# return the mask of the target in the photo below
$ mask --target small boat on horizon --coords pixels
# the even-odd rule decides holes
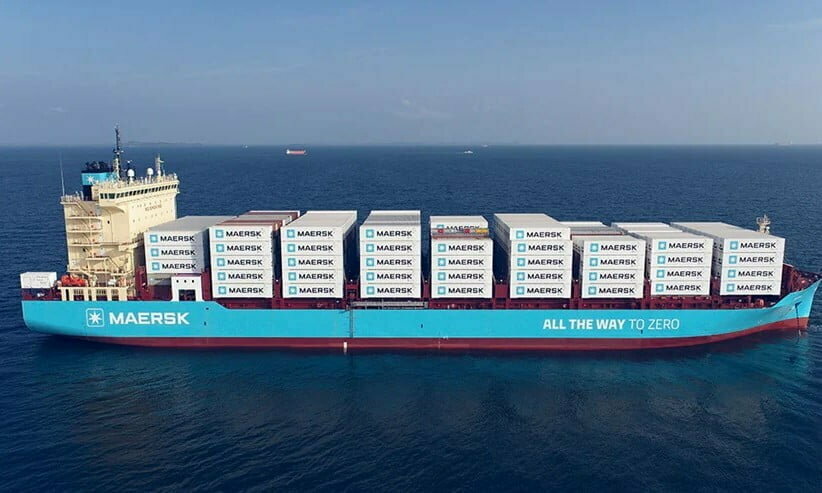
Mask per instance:
[[[292,149],[288,148],[290,149],[286,149],[286,155],[307,155],[307,150],[303,149]]]
[[[463,151],[463,154],[473,154],[473,151],[469,149],[470,150],[467,150]]]

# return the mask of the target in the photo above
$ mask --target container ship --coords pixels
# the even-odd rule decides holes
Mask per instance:
[[[89,162],[81,175],[82,191],[62,195],[68,262],[64,276],[51,271],[21,273],[23,319],[30,329],[39,332],[128,345],[183,347],[263,347],[338,350],[376,349],[471,350],[626,350],[689,346],[726,340],[764,331],[801,331],[807,328],[819,276],[784,263],[785,239],[770,234],[768,217],[761,218],[756,231],[719,222],[635,222],[559,221],[544,213],[497,213],[486,216],[433,216],[425,223],[417,210],[371,211],[360,224],[356,211],[253,210],[239,215],[177,217],[176,199],[180,183],[176,174],[166,172],[160,156],[141,178],[128,163],[124,168],[118,130],[112,162]]]

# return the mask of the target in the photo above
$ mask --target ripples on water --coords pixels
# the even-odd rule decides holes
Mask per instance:
[[[65,262],[56,160],[58,149],[0,149],[0,170],[4,177],[0,239],[0,325],[0,408],[2,412],[0,489],[356,489],[652,489],[709,490],[720,489],[813,490],[822,484],[822,371],[821,305],[817,302],[809,335],[764,336],[702,348],[632,353],[518,355],[473,353],[451,355],[382,353],[340,354],[263,351],[182,351],[114,347],[30,334],[22,325],[16,290],[20,270],[59,270]],[[561,219],[636,220],[725,220],[748,226],[763,211],[773,216],[775,232],[788,238],[788,260],[811,270],[822,270],[818,241],[822,236],[822,148],[490,148],[465,157],[455,148],[318,148],[305,158],[285,158],[279,148],[178,148],[163,150],[169,169],[181,173],[180,215],[237,213],[252,208],[357,208],[363,216],[371,208],[421,208],[426,213],[489,213],[503,211],[544,211]],[[68,184],[75,188],[77,163],[107,157],[107,149],[63,149]],[[129,158],[148,165],[153,149],[132,149]]]

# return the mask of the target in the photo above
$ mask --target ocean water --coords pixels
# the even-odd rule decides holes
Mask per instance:
[[[492,354],[484,353],[298,353],[278,351],[222,351],[128,348],[60,339],[29,332],[22,323],[17,290],[19,271],[62,269],[65,263],[58,156],[62,152],[67,190],[77,190],[82,162],[110,157],[108,148],[64,148],[0,148],[0,420],[0,490],[391,490],[676,490],[819,491],[822,479],[822,304],[817,302],[808,333],[763,336],[705,347],[635,353]],[[277,147],[177,147],[160,149],[169,169],[182,177],[179,214],[224,214],[264,208],[357,209],[418,208],[426,215],[542,211],[567,220],[721,220],[752,227],[757,215],[770,214],[774,232],[788,239],[786,260],[804,269],[822,272],[822,147],[489,147],[466,156],[455,147],[314,147],[306,157],[287,157]],[[126,150],[139,169],[150,165],[155,148],[143,147]]]

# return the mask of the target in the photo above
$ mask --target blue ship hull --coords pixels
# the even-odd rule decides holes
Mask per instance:
[[[23,301],[24,322],[34,331],[117,343],[149,346],[337,348],[342,349],[375,348],[553,350],[572,350],[633,349],[686,346],[714,342],[770,330],[798,330],[806,327],[818,282],[806,289],[789,294],[772,307],[743,309],[640,310],[526,310],[354,309],[350,310],[316,309],[228,309],[215,302],[130,301]]]

